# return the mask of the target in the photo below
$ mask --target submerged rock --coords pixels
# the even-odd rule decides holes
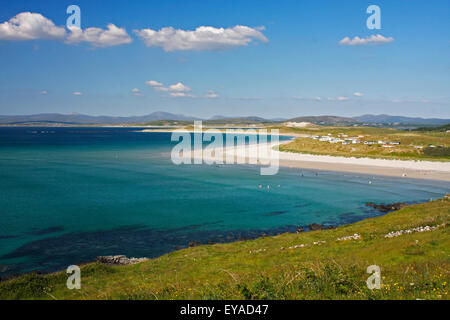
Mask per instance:
[[[381,212],[386,213],[399,210],[407,206],[409,204],[400,202],[389,204],[376,204],[372,202],[370,202],[365,204],[365,206],[374,208],[375,209]]]
[[[97,262],[105,264],[118,265],[127,265],[136,264],[148,260],[148,258],[137,258],[131,257],[133,258],[128,258],[124,255],[117,255],[115,256],[98,256],[97,258]]]

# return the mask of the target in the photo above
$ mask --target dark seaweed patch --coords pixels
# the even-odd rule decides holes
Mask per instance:
[[[37,236],[60,232],[64,231],[64,228],[61,226],[54,226],[56,227],[51,227],[38,230],[34,230],[28,233],[28,234],[33,235],[37,235]]]
[[[6,235],[4,236],[0,236],[0,240],[7,239],[17,238],[19,236],[13,235]]]
[[[197,225],[186,233],[186,228],[165,230],[145,229],[139,226],[99,231],[70,233],[29,242],[10,253],[3,255],[0,259],[7,259],[26,258],[27,262],[15,265],[14,272],[21,273],[35,269],[48,272],[64,269],[69,265],[83,262],[94,261],[97,256],[122,254],[132,257],[157,257],[177,249],[188,247],[190,242],[206,244],[231,242],[239,240],[254,239],[264,235],[271,236],[287,232],[293,232],[297,231],[297,226],[286,226],[262,230],[197,230]]]
[[[273,211],[275,212],[271,212],[264,215],[265,216],[275,216],[284,214],[288,212],[289,211]]]

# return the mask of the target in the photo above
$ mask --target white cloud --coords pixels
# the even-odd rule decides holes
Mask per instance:
[[[395,38],[389,37],[387,38],[379,34],[377,35],[373,35],[369,37],[365,38],[361,38],[357,36],[352,39],[351,40],[348,36],[339,41],[340,46],[341,45],[348,45],[352,46],[361,45],[368,45],[370,44],[375,45],[393,42]]]
[[[134,88],[130,91],[132,92],[134,96],[143,96],[143,95],[138,88]]]
[[[157,31],[151,29],[133,30],[144,42],[147,47],[160,47],[169,52],[173,51],[200,50],[223,50],[230,49],[237,46],[245,46],[254,40],[258,40],[262,42],[267,42],[268,40],[263,34],[264,27],[257,28],[253,28],[246,26],[240,26],[238,25],[231,28],[217,28],[209,26],[201,26],[193,30],[183,30],[170,27],[163,28]]]
[[[80,92],[76,91],[71,94],[78,96],[81,96],[83,94]]]
[[[191,94],[188,94],[184,92],[174,92],[170,93],[170,96],[173,97],[185,97],[194,98],[195,96]]]
[[[107,30],[101,29],[102,28],[91,27],[84,30],[76,27],[68,27],[71,32],[66,39],[66,43],[71,44],[75,44],[83,42],[91,43],[90,44],[95,47],[105,47],[121,45],[130,43],[133,41],[124,28],[119,28],[113,24],[107,24]]]
[[[48,93],[48,91],[44,90],[39,93],[42,95],[47,95]]]
[[[6,22],[0,24],[0,40],[22,41],[26,40],[45,39],[61,39],[65,37],[66,33],[65,28],[57,26],[50,20],[38,13],[22,12],[17,15]]]
[[[152,87],[156,91],[162,91],[164,92],[169,91],[169,88],[164,87],[162,83],[159,82],[154,80],[149,80],[151,81],[147,81],[146,84]]]
[[[179,83],[169,86],[169,91],[174,92],[188,92],[192,89],[186,86],[180,82],[177,82]]]
[[[293,96],[292,98],[296,100],[313,101],[322,101],[322,98],[319,96],[312,98],[307,98],[300,96]],[[330,100],[330,98],[327,99]]]
[[[44,39],[51,39],[55,40],[62,39],[68,44],[75,44],[83,42],[89,43],[95,47],[107,47],[131,43],[133,41],[124,28],[119,28],[112,24],[108,24],[106,30],[99,28],[93,27],[83,30],[76,27],[69,27],[70,32],[66,33],[65,27],[56,26],[53,22],[39,13],[23,12],[17,15],[6,22],[0,24],[0,40],[7,40],[18,41]]]
[[[159,87],[163,86],[163,84],[159,82],[154,80],[149,80],[151,81],[147,81],[146,84],[153,87]]]
[[[193,90],[189,87],[180,82],[177,83],[169,86],[170,87],[164,87],[163,83],[153,80],[151,80],[146,82],[146,84],[152,87],[155,91],[172,92],[189,92]]]
[[[327,100],[332,101],[346,101],[350,99],[348,97],[340,96],[336,98],[327,98]]]
[[[156,91],[168,92],[170,97],[179,98],[208,98],[212,99],[220,97],[217,93],[212,90],[207,91],[206,94],[198,96],[190,93],[192,89],[181,82],[165,87],[164,84],[155,80],[151,80],[146,82],[146,84],[152,87]]]
[[[363,97],[364,95],[365,94],[358,92],[353,93],[354,96],[359,97]]]
[[[204,96],[206,98],[214,99],[219,97],[219,95],[213,91],[211,90],[207,92]]]
[[[313,101],[321,101],[325,98],[323,98],[319,96],[312,98],[306,98],[299,96],[295,96],[291,98],[298,100]],[[349,98],[344,96],[340,96],[335,98],[331,97],[326,98],[326,100],[331,101],[345,101],[349,100]]]

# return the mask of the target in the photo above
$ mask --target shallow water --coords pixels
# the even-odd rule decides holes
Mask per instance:
[[[94,260],[97,255],[120,254],[153,257],[187,246],[190,241],[211,242],[224,242],[290,231],[313,222],[331,225],[345,224],[381,214],[363,205],[367,203],[419,202],[443,196],[450,188],[450,183],[383,177],[371,177],[355,174],[302,170],[283,168],[274,176],[261,176],[258,167],[246,165],[188,165],[174,166],[170,159],[170,152],[175,143],[170,141],[170,133],[145,133],[129,128],[0,128],[0,275],[26,272],[31,270],[54,271],[80,262]]]

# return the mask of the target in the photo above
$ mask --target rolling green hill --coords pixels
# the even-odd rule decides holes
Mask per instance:
[[[293,128],[279,127],[281,133],[294,133],[304,135],[291,142],[280,146],[281,151],[319,155],[326,155],[350,157],[362,157],[388,159],[411,160],[444,161],[450,161],[450,143],[449,134],[440,130],[434,130],[418,131],[400,130],[389,128],[359,127],[325,127],[303,128]],[[347,145],[340,143],[331,143],[312,139],[311,136],[326,136],[328,135],[345,140],[356,136],[361,143],[355,144],[351,143]],[[401,144],[385,148],[384,143],[378,143],[378,141],[385,141],[388,145],[390,141],[397,141]],[[366,145],[363,141],[373,141],[377,143],[371,145]]]
[[[413,131],[426,132],[446,132],[450,130],[450,123],[437,127],[422,127],[414,129]]]

